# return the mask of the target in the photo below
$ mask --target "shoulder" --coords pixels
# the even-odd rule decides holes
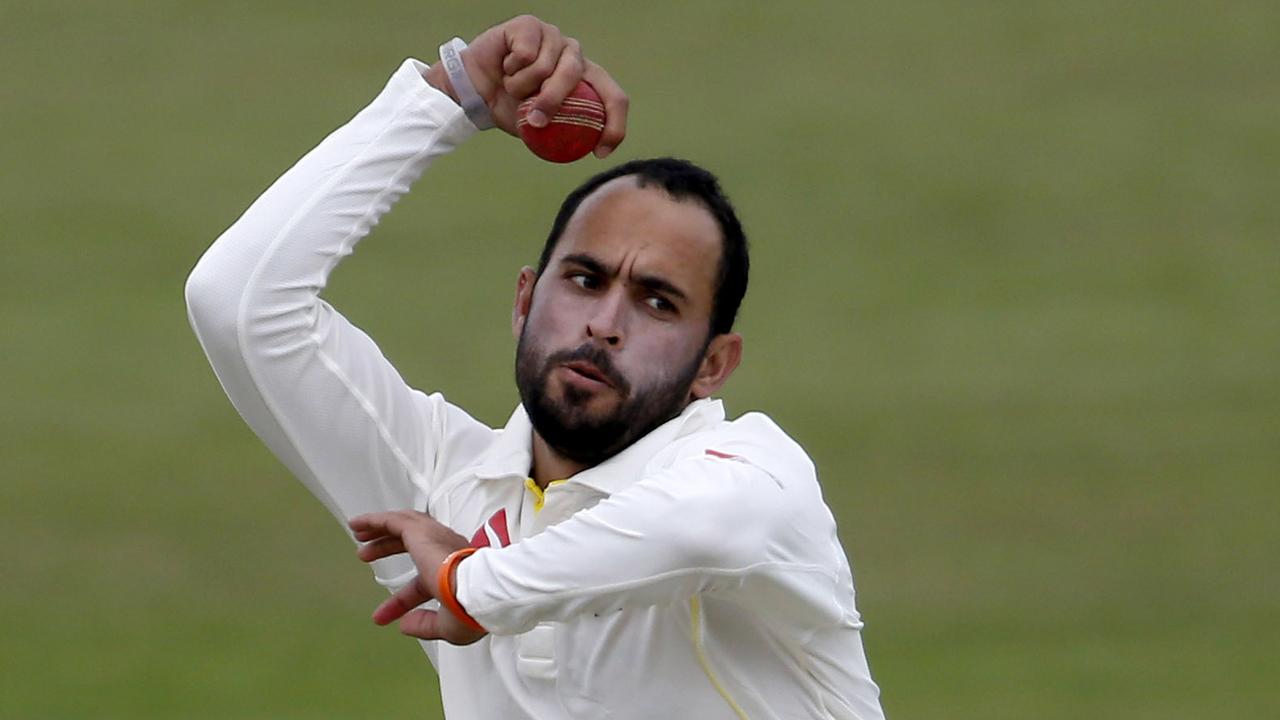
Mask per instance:
[[[732,420],[725,420],[701,431],[682,438],[662,458],[667,464],[698,457],[704,457],[749,464],[762,470],[769,475],[781,486],[792,489],[807,485],[817,485],[816,469],[807,452],[765,413],[751,412]]]
[[[754,517],[761,532],[777,522],[782,527],[806,527],[821,533],[834,529],[834,520],[821,492],[815,466],[805,450],[767,415],[753,411],[733,420],[724,420],[678,439],[655,457],[646,472],[662,478],[661,482],[671,485],[670,492],[681,495],[690,505],[704,506],[720,504],[737,515]]]
[[[505,433],[504,429],[495,429],[476,419],[461,407],[447,401],[441,393],[435,393],[424,397],[431,413],[431,426],[437,451],[436,476],[437,484],[461,471],[472,468],[491,456],[495,448],[499,446]]]
[[[762,574],[773,577],[788,596],[796,594],[818,599],[813,601],[827,610],[841,605],[841,601],[830,602],[848,569],[838,539],[834,516],[824,500],[813,461],[803,447],[766,414],[755,412],[719,422],[676,440],[659,460],[653,480],[663,485],[664,494],[678,499],[679,521],[691,535],[719,545],[713,551],[744,565],[757,566]]]

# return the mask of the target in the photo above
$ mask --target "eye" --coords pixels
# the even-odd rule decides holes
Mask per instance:
[[[599,281],[595,276],[582,272],[573,272],[566,276],[569,281],[581,288],[585,290],[593,290],[599,287]]]
[[[652,309],[661,313],[667,314],[674,313],[676,309],[675,305],[660,295],[650,295],[645,298],[644,302]]]

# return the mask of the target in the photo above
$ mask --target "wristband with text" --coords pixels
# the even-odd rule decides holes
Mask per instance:
[[[456,37],[440,46],[439,54],[447,74],[460,103],[469,120],[481,131],[495,127],[486,102],[476,91],[467,73],[460,52],[467,47],[465,42]]]
[[[475,552],[479,548],[471,547],[465,547],[450,553],[442,562],[439,568],[437,578],[437,586],[439,590],[438,602],[471,629],[484,633],[489,632],[465,611],[457,599],[452,580],[454,569],[461,561]]]

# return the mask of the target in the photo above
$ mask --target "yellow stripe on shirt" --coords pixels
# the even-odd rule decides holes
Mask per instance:
[[[703,640],[703,626],[700,596],[694,595],[690,600],[692,641],[696,657],[705,674],[714,688],[726,702],[740,720],[748,720],[748,716],[742,708],[733,698],[724,687],[711,667],[705,651]]]

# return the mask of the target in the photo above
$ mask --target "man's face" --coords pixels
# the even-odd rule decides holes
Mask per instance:
[[[719,227],[707,208],[693,200],[675,201],[660,188],[639,188],[633,176],[611,180],[583,201],[566,227],[533,291],[526,316],[516,318],[519,335],[515,375],[523,404],[540,436],[563,457],[588,465],[604,461],[686,407],[707,348],[722,241]]]

